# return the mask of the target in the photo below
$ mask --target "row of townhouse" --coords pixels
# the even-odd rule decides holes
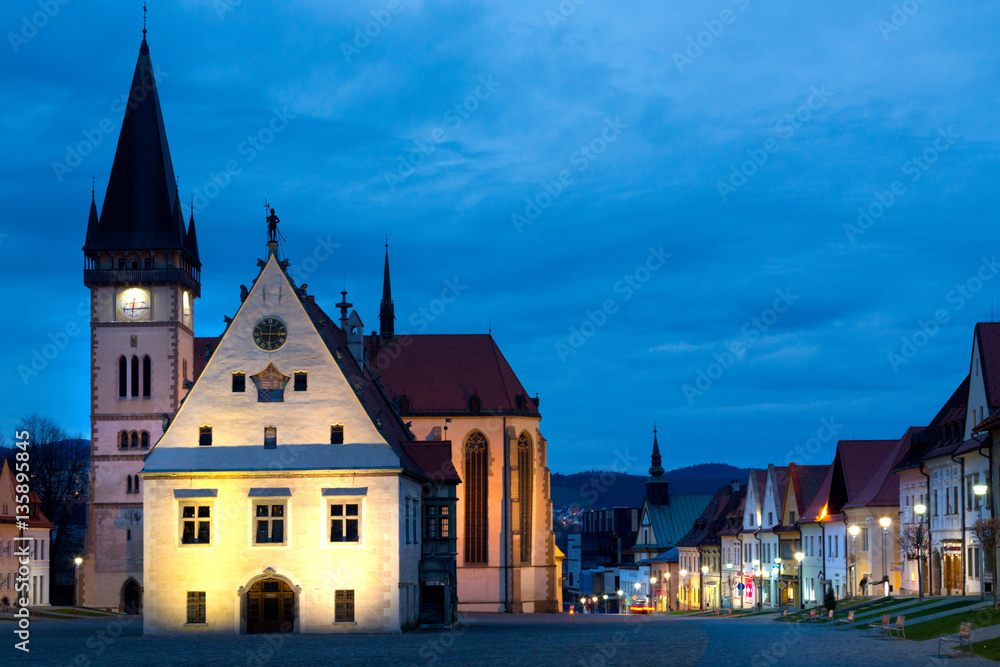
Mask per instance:
[[[998,495],[992,492],[1000,475],[1000,323],[977,323],[974,332],[970,364],[965,377],[927,426],[907,428],[897,440],[840,440],[830,465],[769,465],[766,470],[751,470],[745,484],[720,488],[688,533],[676,543],[676,557],[651,553],[646,560],[652,578],[660,566],[660,580],[674,578],[679,583],[663,599],[665,608],[757,607],[768,608],[819,603],[828,589],[837,598],[855,595],[917,594],[920,589],[932,595],[975,595],[992,592],[996,560],[981,551],[975,532],[976,519],[998,515]]]

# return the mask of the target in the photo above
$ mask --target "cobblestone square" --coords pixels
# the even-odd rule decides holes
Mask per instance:
[[[248,636],[192,634],[186,637],[142,637],[140,621],[135,617],[69,621],[38,620],[32,624],[30,656],[14,650],[12,634],[2,655],[15,657],[19,664],[73,666],[138,664],[153,665],[222,665],[242,667],[390,664],[394,667],[422,667],[457,665],[559,665],[589,667],[612,665],[876,665],[883,667],[898,665],[945,664],[950,659],[937,657],[937,640],[921,642],[867,638],[862,632],[775,622],[771,617],[732,619],[661,617],[533,615],[468,614],[454,631],[423,630],[397,635],[264,635]],[[981,658],[962,658],[962,664],[988,664]]]

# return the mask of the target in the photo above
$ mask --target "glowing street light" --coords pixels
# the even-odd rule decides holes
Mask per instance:
[[[983,510],[985,498],[988,488],[986,484],[974,484],[973,489],[978,508],[980,522],[983,520]],[[984,570],[983,553],[982,543],[978,548],[979,555],[980,590],[981,594],[981,601],[985,600]]]
[[[923,560],[922,550],[924,534],[923,529],[923,520],[928,508],[923,503],[915,505],[914,510],[918,517],[917,535],[918,555],[918,596],[920,601],[923,602],[923,571],[922,558]]]
[[[883,567],[883,577],[885,584],[885,594],[889,595],[889,580],[887,567],[886,538],[892,520],[888,517],[882,517],[879,522],[879,523],[882,528],[882,545]]]
[[[74,596],[74,616],[77,612],[79,584],[79,569],[83,561],[82,557],[78,556],[74,558],[75,567]]]
[[[701,567],[702,576],[700,578],[701,591],[700,600],[700,606],[701,610],[704,610],[705,586],[705,581],[709,568],[706,564]]]
[[[848,531],[852,538],[852,544],[853,562],[851,570],[852,580],[852,591],[851,598],[855,597],[855,593],[857,590],[857,579],[856,574],[857,564],[856,559],[857,549],[856,545],[857,537],[860,532],[860,527],[856,524],[849,527]]]
[[[803,567],[804,553],[800,551],[794,554],[794,557],[797,562],[799,579],[799,591],[800,609],[804,609],[805,604],[805,600],[802,588],[803,586],[803,580],[802,576],[803,572],[802,565]]]

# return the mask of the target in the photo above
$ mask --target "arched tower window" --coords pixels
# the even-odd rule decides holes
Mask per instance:
[[[140,437],[141,449],[149,449],[150,443],[150,436],[148,431],[141,431]]]
[[[133,491],[136,495],[140,492],[139,483],[139,477],[138,475],[134,475],[133,480]]]
[[[522,563],[530,563],[531,559],[532,535],[533,475],[533,450],[531,438],[526,432],[522,432],[518,439],[518,475],[520,550],[520,558]]]
[[[131,389],[131,397],[136,399],[139,395],[139,361],[137,356],[133,355],[131,358],[131,379],[130,383]]]
[[[127,398],[128,386],[127,376],[128,370],[128,363],[126,358],[124,355],[119,358],[119,398]]]
[[[122,430],[119,434],[119,447],[122,451],[128,449],[129,445],[129,435],[127,431]]]
[[[144,355],[142,362],[142,394],[143,398],[150,398],[151,394],[151,360],[148,355]]]
[[[128,494],[132,494],[133,492],[133,480],[131,475],[130,475],[128,476],[127,477],[127,488],[126,493]]]
[[[488,443],[486,438],[480,431],[473,431],[466,439],[464,447],[465,472],[464,479],[465,511],[464,560],[465,564],[487,564],[488,560],[487,544],[488,518]]]
[[[139,437],[138,432],[132,431],[130,436],[131,440],[131,444],[130,449],[138,449],[139,445]]]

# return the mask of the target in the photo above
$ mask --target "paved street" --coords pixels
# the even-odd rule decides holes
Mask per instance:
[[[13,649],[12,623],[3,623],[5,643],[0,659],[15,654],[23,657],[12,664],[51,665],[233,665],[241,667],[292,666],[387,664],[397,667],[470,664],[599,666],[608,665],[876,665],[880,667],[949,663],[936,655],[936,640],[922,642],[870,639],[858,632],[775,622],[769,617],[748,619],[594,616],[510,616],[478,614],[463,616],[462,625],[455,631],[417,631],[401,635],[311,636],[276,636],[190,635],[184,639],[142,637],[138,620],[123,628],[117,620],[38,621],[33,624],[30,657]],[[987,660],[962,658],[962,665],[991,664]]]

